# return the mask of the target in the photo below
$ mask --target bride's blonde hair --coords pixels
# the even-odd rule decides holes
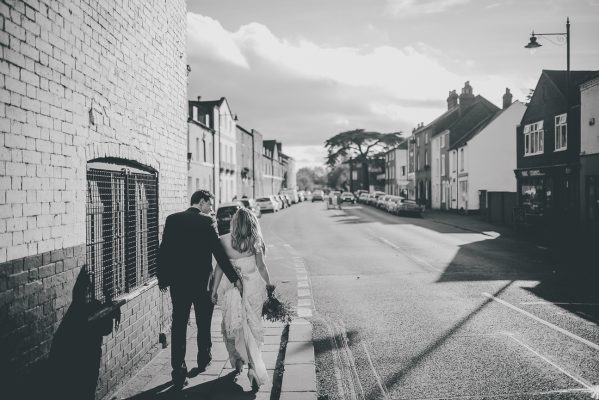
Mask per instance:
[[[256,216],[248,208],[239,208],[231,220],[231,244],[232,248],[241,253],[251,252],[251,253],[255,254],[259,252],[265,253],[265,246],[260,227]]]

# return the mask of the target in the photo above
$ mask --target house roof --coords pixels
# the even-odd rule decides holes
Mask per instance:
[[[501,114],[505,110],[500,110],[495,113],[490,115],[482,120],[476,125],[474,126],[466,133],[461,137],[453,144],[450,145],[450,149],[456,149],[462,146],[479,133],[486,127]]]
[[[579,104],[580,100],[579,96],[580,92],[579,85],[596,76],[599,72],[599,71],[591,71],[588,70],[584,71],[570,71],[570,98],[573,102],[571,105]],[[559,70],[543,70],[542,73],[549,78],[561,93],[566,97],[567,77],[567,71]]]
[[[229,114],[231,114],[231,110],[229,106],[228,102],[225,97],[221,97],[221,98],[217,100],[199,101],[190,100],[189,102],[190,106],[194,106],[197,107],[199,113],[203,114],[207,113],[211,111],[216,107],[221,107],[226,102]]]
[[[452,147],[457,141],[477,127],[477,126],[495,115],[500,109],[492,103],[478,94],[475,98],[473,103],[463,110],[453,122],[443,130],[448,129],[449,131],[449,147]]]

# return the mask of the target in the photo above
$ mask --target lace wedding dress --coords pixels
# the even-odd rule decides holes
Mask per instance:
[[[269,379],[261,353],[263,343],[262,308],[267,298],[265,283],[257,268],[255,255],[230,260],[242,280],[243,286],[243,298],[228,279],[222,279],[217,292],[218,296],[218,304],[222,311],[223,318],[221,327],[224,340],[232,367],[235,368],[237,360],[242,360],[244,364],[248,364],[248,377],[260,386],[267,383]]]

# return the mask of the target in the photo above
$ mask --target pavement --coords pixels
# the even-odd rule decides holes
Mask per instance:
[[[188,385],[180,392],[174,392],[171,383],[170,346],[160,350],[157,355],[132,378],[119,389],[110,399],[122,399],[205,399],[209,400],[226,399],[232,400],[241,399],[251,399],[312,400],[317,398],[314,350],[312,339],[312,325],[305,319],[297,318],[291,323],[287,331],[282,323],[264,322],[265,333],[263,351],[263,357],[270,379],[270,383],[261,387],[258,393],[251,393],[251,385],[247,376],[247,367],[235,382],[234,371],[228,360],[228,356],[221,333],[222,314],[220,309],[215,308],[211,327],[213,347],[212,352],[213,359],[206,371],[195,377],[190,377]],[[192,312],[188,330],[186,362],[190,370],[196,365],[195,356],[197,347],[196,342],[196,327]]]

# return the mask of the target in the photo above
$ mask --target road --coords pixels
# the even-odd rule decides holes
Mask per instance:
[[[327,210],[323,203],[302,203],[275,214],[265,215],[260,221],[270,250],[267,260],[281,291],[299,305],[301,313],[313,323],[319,397],[323,399],[474,399],[482,398],[537,399],[590,399],[599,382],[599,301],[597,294],[580,289],[555,274],[546,251],[527,242],[491,233],[474,232],[424,218],[397,217],[367,206],[349,205],[342,210]]]

